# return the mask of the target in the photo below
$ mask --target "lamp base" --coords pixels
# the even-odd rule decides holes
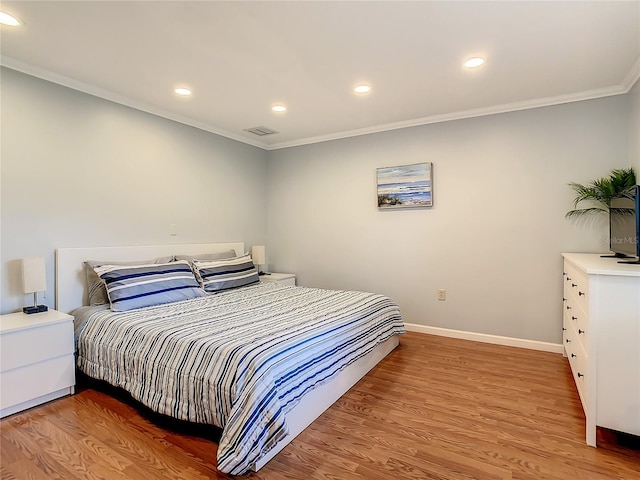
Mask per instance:
[[[45,305],[39,305],[35,306],[23,307],[23,313],[27,314],[31,314],[44,312],[48,311],[48,307]]]

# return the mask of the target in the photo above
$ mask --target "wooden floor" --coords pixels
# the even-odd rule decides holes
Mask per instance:
[[[566,359],[555,354],[410,333],[401,338],[400,346],[259,472],[246,476],[252,479],[373,479],[555,479],[559,480],[640,479],[640,454],[637,437],[618,437],[608,431],[599,431],[599,449],[584,444],[584,417]],[[215,432],[185,430],[182,426],[165,424],[128,401],[89,387],[76,394],[1,420],[1,479],[190,479],[229,478],[216,470]]]

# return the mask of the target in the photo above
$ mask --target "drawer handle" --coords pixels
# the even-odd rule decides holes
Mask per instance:
[[[565,298],[563,298],[562,301],[565,302],[568,300]]]
[[[571,343],[571,340],[570,339],[566,339],[566,343]]]
[[[584,376],[584,374],[581,374],[579,371],[577,375],[579,378],[585,377]]]
[[[572,316],[571,319],[573,320],[577,320],[578,317],[574,316]]]
[[[571,357],[574,358],[578,357],[577,356],[576,354],[572,353],[571,352]]]
[[[575,287],[579,286],[577,284],[573,283],[570,285],[575,288]]]
[[[585,292],[579,291],[579,296],[585,296],[586,294]]]
[[[586,332],[583,330],[579,329],[578,332],[579,334],[583,334]]]
[[[571,278],[567,276],[566,279],[566,281],[571,281],[572,279]]]
[[[564,327],[562,327],[562,331],[566,331],[567,329]]]
[[[571,306],[567,305],[566,308],[567,310],[571,310],[573,308]]]

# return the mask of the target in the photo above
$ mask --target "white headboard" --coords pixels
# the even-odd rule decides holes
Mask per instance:
[[[222,252],[233,249],[237,255],[242,255],[245,251],[243,242],[227,243],[189,244],[142,246],[114,247],[64,248],[56,249],[56,294],[55,304],[58,311],[67,313],[76,308],[87,304],[87,296],[86,279],[83,262],[88,260],[107,261],[125,261],[148,260],[160,257],[174,255],[193,255]]]

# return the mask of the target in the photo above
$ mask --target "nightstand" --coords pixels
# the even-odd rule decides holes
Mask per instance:
[[[74,325],[72,316],[53,310],[29,315],[20,312],[0,316],[0,417],[4,417],[63,396],[74,393],[75,384],[74,337]]]
[[[263,282],[278,283],[278,284],[294,286],[296,285],[296,278],[295,274],[283,273],[271,273],[269,274],[261,275],[259,279]]]

